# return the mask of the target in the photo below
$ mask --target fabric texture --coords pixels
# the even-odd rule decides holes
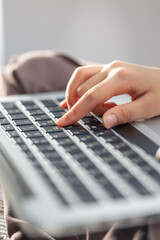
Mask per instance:
[[[9,239],[7,231],[6,223],[4,219],[4,208],[3,199],[2,188],[0,184],[0,240],[4,240],[5,238],[5,240]]]
[[[33,93],[46,92],[53,91],[64,90],[71,75],[76,67],[86,64],[86,62],[79,60],[75,59],[67,54],[63,54],[59,52],[51,51],[34,51],[12,58],[8,65],[4,69],[2,73],[2,80],[0,83],[0,95],[3,96],[12,94]],[[61,240],[156,240],[160,239],[160,224],[150,224],[149,226],[139,227],[133,227],[125,229],[117,229],[115,225],[107,231],[100,233],[95,233],[89,234],[88,231],[85,235],[69,237],[58,239]],[[26,236],[22,230],[22,226],[28,224],[28,223],[16,218],[13,213],[9,201],[4,191],[3,198],[4,196],[4,214],[5,222],[3,221],[4,232],[4,236],[8,237],[12,240],[53,240],[54,238],[40,230],[37,229],[38,237],[32,237]],[[3,212],[3,207],[1,208],[2,212]]]
[[[17,94],[46,92],[55,91],[65,90],[68,81],[75,68],[83,64],[79,61],[68,55],[63,54],[63,55],[58,52],[50,51],[35,51],[31,52],[25,53],[16,57],[12,57],[8,65],[3,69],[2,74],[2,78],[0,92],[1,96]]]

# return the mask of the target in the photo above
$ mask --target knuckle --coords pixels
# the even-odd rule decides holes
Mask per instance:
[[[95,101],[96,97],[96,91],[92,89],[88,90],[85,94],[85,98],[86,102],[90,102],[88,103]]]
[[[84,90],[82,86],[78,87],[77,91],[76,89],[77,95],[79,97],[80,97],[84,94]]]
[[[131,111],[126,107],[124,106],[119,105],[117,111],[118,109],[118,113],[119,119],[118,118],[119,123],[130,122],[133,120],[132,117]]]
[[[115,68],[120,67],[124,65],[124,62],[119,60],[115,60],[111,62],[110,66],[112,69]]]
[[[77,67],[74,71],[74,75],[75,77],[79,77],[82,76],[83,72],[83,69],[85,68],[81,67]]]
[[[127,78],[128,72],[126,68],[123,68],[121,67],[117,69],[115,75],[116,73],[116,77],[120,80],[125,80]]]

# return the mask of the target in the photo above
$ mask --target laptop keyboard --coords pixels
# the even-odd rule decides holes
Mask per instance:
[[[130,195],[148,196],[154,193],[145,184],[142,178],[139,178],[129,166],[140,170],[143,169],[144,175],[151,179],[151,181],[159,186],[160,180],[160,176],[159,171],[155,168],[116,133],[112,130],[104,128],[99,119],[92,114],[89,114],[73,125],[61,128],[56,125],[56,120],[65,114],[65,110],[60,107],[57,101],[45,99],[39,101],[1,102],[0,122],[0,126],[14,144],[19,146],[20,150],[26,155],[28,159],[51,190],[62,203],[69,205],[69,201],[63,191],[64,186],[57,185],[53,178],[49,175],[44,166],[38,159],[36,152],[40,152],[49,167],[54,169],[65,182],[78,201],[84,203],[99,201],[98,194],[103,196],[103,198],[116,200],[128,197],[120,184],[123,183],[123,188],[128,188]],[[95,193],[97,189],[101,189],[99,193]],[[32,147],[36,148],[36,151],[32,151]],[[87,180],[91,180],[90,184],[87,184]],[[79,173],[81,169],[83,174]],[[116,184],[117,178],[119,180]]]

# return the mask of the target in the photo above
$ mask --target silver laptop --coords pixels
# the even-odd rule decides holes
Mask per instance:
[[[120,226],[134,225],[144,223],[150,218],[155,220],[159,219],[160,213],[160,165],[155,158],[155,154],[159,146],[160,140],[160,117],[145,121],[122,125],[109,130],[104,128],[102,124],[101,118],[90,113],[78,122],[70,126],[63,128],[59,128],[54,122],[64,114],[66,110],[62,109],[59,104],[64,97],[64,92],[42,94],[14,96],[0,98],[0,174],[1,180],[8,194],[15,213],[17,217],[25,220],[30,223],[24,230],[31,233],[36,226],[55,236],[64,236],[85,232],[86,227],[92,231],[99,231],[104,230],[112,224],[116,223]],[[125,95],[111,99],[118,104],[130,101],[128,96]]]

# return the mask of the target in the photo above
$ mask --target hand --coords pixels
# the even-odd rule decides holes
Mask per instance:
[[[62,106],[68,105],[70,110],[60,119],[57,121],[57,125],[62,126],[70,125],[76,122],[91,111],[93,111],[98,114],[103,115],[103,123],[106,128],[110,128],[116,125],[141,119],[147,119],[160,114],[160,69],[156,68],[137,65],[119,61],[115,61],[111,63],[104,65],[88,66],[77,68],[73,74],[68,84],[66,92],[66,101],[63,102]],[[121,94],[129,94],[132,100],[130,103],[122,104],[117,106],[112,103],[104,103],[112,97]]]

